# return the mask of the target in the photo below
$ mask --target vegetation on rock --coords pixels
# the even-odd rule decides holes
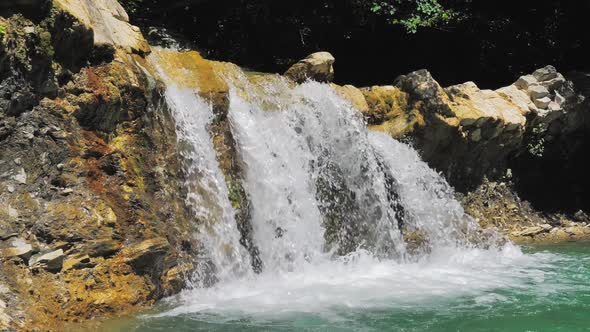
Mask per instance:
[[[420,28],[435,27],[448,24],[452,20],[458,16],[457,12],[446,8],[437,0],[416,0],[412,1],[402,0],[390,0],[386,1],[378,0],[373,0],[369,2],[371,12],[385,16],[391,23],[402,25],[409,33],[416,33]]]

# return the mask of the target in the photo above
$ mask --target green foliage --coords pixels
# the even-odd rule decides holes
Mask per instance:
[[[6,26],[2,24],[0,24],[0,36],[4,36],[6,33]]]
[[[435,27],[449,23],[459,17],[458,13],[450,9],[446,8],[437,0],[369,0],[370,11],[376,14],[384,16],[393,24],[401,25],[410,33],[416,33],[420,28],[429,27]]]
[[[531,132],[529,141],[527,145],[527,149],[530,154],[537,157],[542,157],[544,153],[545,149],[545,141],[544,137],[548,127],[546,123],[540,123],[532,128],[532,132]]]

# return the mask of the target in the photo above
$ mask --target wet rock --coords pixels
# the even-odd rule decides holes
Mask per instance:
[[[29,261],[29,267],[33,269],[44,269],[50,272],[54,273],[59,272],[62,268],[64,257],[64,253],[62,249],[60,249],[50,252],[37,254],[32,256]]]
[[[523,230],[515,233],[516,235],[521,236],[534,236],[539,234],[545,231],[546,230],[542,227],[538,226],[533,226],[535,227],[530,227]]]
[[[311,54],[289,68],[283,75],[298,83],[302,83],[309,79],[321,82],[332,82],[334,75],[334,71],[333,66],[335,59],[329,52],[318,52]]]
[[[506,163],[507,157],[520,146],[526,122],[526,117],[533,109],[537,109],[526,92],[513,85],[495,91],[479,89],[472,81],[443,89],[425,69],[396,78],[395,86],[382,86],[361,89],[369,109],[363,113],[371,129],[386,132],[396,138],[406,137],[413,141],[425,160],[433,167],[450,176],[449,180],[457,187],[470,186],[470,182],[477,183],[485,174],[493,174],[500,164]],[[535,79],[527,76],[531,83]]]
[[[184,286],[185,288],[187,278],[194,270],[194,266],[191,264],[182,264],[184,265],[175,266],[169,269],[163,277],[163,285],[165,289],[165,294],[174,294],[180,292]]]
[[[341,96],[347,100],[357,109],[363,113],[369,112],[369,107],[365,98],[361,90],[351,85],[347,85],[341,86],[335,84],[331,84],[332,88],[334,88],[337,93]]]
[[[125,262],[131,266],[136,272],[141,274],[151,272],[161,268],[163,258],[168,254],[171,249],[170,245],[167,239],[163,238],[153,238],[123,249],[121,253]]]
[[[424,119],[417,109],[410,109],[409,104],[409,94],[394,86],[374,86],[369,88],[364,88],[361,90],[366,102],[368,108],[362,112],[365,119],[372,130],[385,132],[396,138],[402,137],[416,128],[424,125]]]

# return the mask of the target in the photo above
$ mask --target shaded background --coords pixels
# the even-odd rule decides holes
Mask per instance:
[[[555,1],[539,0],[440,0],[441,4],[458,12],[463,17],[460,21],[435,28],[424,28],[413,34],[383,17],[368,11],[362,0],[303,0],[293,1],[271,0],[123,0],[134,23],[145,28],[150,26],[163,27],[191,41],[207,58],[230,61],[259,71],[282,72],[292,63],[314,51],[325,50],[332,52],[336,58],[336,83],[352,83],[358,86],[391,83],[397,76],[426,67],[443,86],[472,80],[482,87],[493,88],[509,84],[520,75],[551,63],[561,72],[573,70],[589,70],[590,1],[559,0]]]

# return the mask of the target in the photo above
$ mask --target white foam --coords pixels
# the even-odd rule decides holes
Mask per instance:
[[[330,260],[317,264],[307,264],[297,271],[278,273],[274,271],[255,276],[222,283],[210,288],[188,290],[171,300],[177,307],[152,317],[168,317],[194,313],[238,317],[246,317],[260,320],[307,313],[328,317],[336,316],[343,310],[402,308],[434,303],[465,296],[474,297],[480,302],[501,301],[501,296],[488,294],[496,290],[526,288],[543,283],[554,259],[553,255],[525,255],[514,245],[508,245],[496,250],[439,248],[434,255],[426,256],[419,262],[402,264],[391,260],[378,260],[366,252],[358,252],[338,260]],[[546,285],[544,291],[558,291]]]

